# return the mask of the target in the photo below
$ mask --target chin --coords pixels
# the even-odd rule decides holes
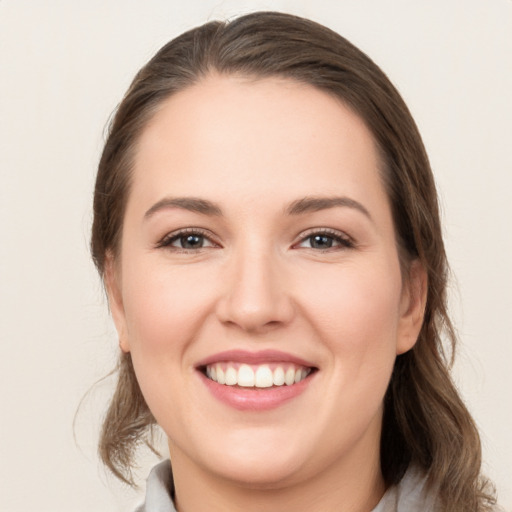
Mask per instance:
[[[239,432],[238,435],[230,436],[230,443],[224,444],[220,451],[224,454],[220,463],[213,470],[230,480],[250,488],[278,488],[308,477],[304,474],[306,469],[311,467],[311,462],[314,454],[308,449],[307,436],[298,432],[292,433],[280,430],[266,429],[261,427],[254,432]]]
[[[224,461],[221,467],[217,466],[209,469],[223,478],[245,488],[260,489],[276,489],[290,485],[290,483],[300,480],[301,469],[302,465],[298,464],[293,461],[281,460],[275,458],[263,460],[259,458],[252,460],[233,460],[231,457]]]

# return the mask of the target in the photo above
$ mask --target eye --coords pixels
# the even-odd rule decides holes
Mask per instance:
[[[210,237],[200,230],[194,229],[186,229],[166,235],[157,245],[157,248],[167,248],[179,251],[190,252],[199,250],[204,248],[217,247],[218,245],[212,241]]]
[[[326,250],[350,248],[354,247],[353,241],[348,237],[340,232],[328,230],[320,230],[318,231],[310,232],[305,235],[302,235],[301,240],[295,247],[306,248],[320,250]]]

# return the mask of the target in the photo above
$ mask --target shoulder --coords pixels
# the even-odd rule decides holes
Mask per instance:
[[[136,508],[134,512],[176,512],[172,497],[174,492],[171,465],[169,460],[165,460],[154,467],[151,471],[147,480],[145,500],[143,504]]]
[[[399,484],[388,490],[379,504],[372,512],[439,512],[441,509],[438,500],[439,493],[437,488],[428,485],[428,475],[423,471],[415,467],[411,467],[407,471],[403,478]],[[487,509],[491,512],[505,512],[500,506],[496,505],[494,507]]]
[[[437,493],[433,490],[429,489],[427,485],[427,475],[415,467],[411,467],[407,471],[403,478],[397,485],[390,488],[385,494],[377,506],[372,512],[436,512],[436,499]]]
[[[398,512],[413,511],[435,512],[437,510],[436,503],[438,494],[436,489],[430,489],[427,485],[427,475],[416,467],[412,467],[406,473],[398,486]]]

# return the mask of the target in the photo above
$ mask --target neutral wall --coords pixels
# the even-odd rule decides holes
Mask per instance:
[[[451,303],[462,341],[455,377],[482,431],[486,471],[495,479],[504,505],[512,510],[512,228],[512,2],[508,0],[323,0],[307,1],[133,0],[43,1],[4,0],[0,2],[0,380],[0,496],[1,508],[10,512],[45,511],[127,511],[140,499],[138,494],[114,482],[101,468],[95,453],[97,427],[112,383],[107,379],[96,386],[86,398],[75,422],[76,443],[72,423],[79,401],[93,383],[113,368],[117,346],[100,284],[88,256],[92,185],[106,122],[136,70],[166,41],[184,30],[205,21],[260,9],[282,10],[308,16],[334,28],[370,54],[391,77],[407,101],[423,134],[441,192],[448,253],[456,276],[451,289]],[[140,474],[153,460],[147,459]]]

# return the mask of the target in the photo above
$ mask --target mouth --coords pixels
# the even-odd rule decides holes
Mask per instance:
[[[272,387],[291,386],[299,383],[308,377],[316,368],[300,365],[293,363],[277,363],[271,362],[260,364],[253,364],[241,363],[233,361],[224,361],[205,365],[199,368],[202,373],[210,380],[219,384],[227,386],[234,386],[242,388],[267,389]]]
[[[222,402],[238,410],[255,411],[262,411],[276,408],[303,394],[309,386],[319,369],[307,361],[282,352],[270,350],[254,353],[245,351],[233,350],[214,355],[200,362],[196,367],[202,381],[213,396]]]

